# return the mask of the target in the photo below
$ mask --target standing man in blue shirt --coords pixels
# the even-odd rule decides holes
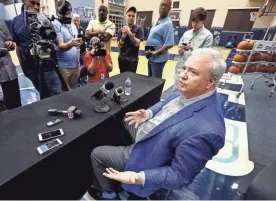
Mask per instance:
[[[173,26],[170,18],[168,15],[171,9],[172,4],[172,0],[161,0],[161,2],[159,8],[159,12],[160,16],[158,20],[153,26],[151,30],[147,41],[147,45],[150,46],[155,46],[155,51],[150,53],[150,55],[146,54],[146,55],[149,59],[148,65],[149,75],[153,77],[162,78],[162,75],[164,67],[166,63],[169,58],[169,55],[168,50],[173,47],[174,43],[174,39]]]
[[[77,84],[80,74],[80,47],[83,42],[81,38],[77,38],[78,34],[77,27],[71,23],[72,17],[72,9],[71,4],[67,1],[63,1],[65,2],[58,7],[58,13],[59,19],[52,22],[54,28],[57,35],[56,43],[57,45],[57,57],[59,65],[59,69],[66,84],[69,90],[76,88]]]
[[[31,80],[34,86],[40,93],[42,98],[50,97],[51,96],[56,95],[62,92],[61,83],[57,73],[55,69],[43,71],[41,68],[43,72],[44,80],[40,88],[39,67],[36,64],[33,56],[30,52],[30,48],[32,36],[27,24],[25,24],[24,15],[26,11],[30,11],[36,13],[40,13],[40,0],[22,0],[23,4],[21,14],[17,16],[13,19],[11,34],[13,39],[16,44],[16,51],[20,64],[25,75],[27,77]]]

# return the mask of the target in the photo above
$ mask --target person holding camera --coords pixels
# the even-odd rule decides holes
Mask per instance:
[[[42,89],[40,86],[39,67],[36,63],[34,57],[30,52],[30,48],[32,43],[32,36],[29,27],[26,23],[24,18],[25,12],[29,12],[38,13],[40,12],[40,0],[22,0],[23,5],[22,6],[22,11],[20,15],[16,16],[13,20],[12,24],[11,33],[13,40],[16,44],[16,53],[18,57],[20,65],[22,68],[24,75],[30,79],[38,92],[43,93],[43,97],[49,97],[58,94],[62,92],[61,82],[55,69],[48,71],[43,72],[43,83],[41,83]]]
[[[98,10],[98,15],[99,15],[97,20],[91,20],[86,30],[86,36],[89,40],[90,39],[93,37],[97,37],[101,39],[104,43],[105,48],[109,54],[111,51],[111,38],[114,36],[116,28],[114,23],[107,19],[108,12],[108,8],[104,5],[100,5],[99,9]]]
[[[16,68],[12,61],[12,59],[8,51],[14,49],[15,47],[14,43],[12,42],[12,38],[8,29],[5,23],[1,18],[0,20],[0,85],[2,86],[2,90],[4,102],[4,104],[7,108],[8,109],[13,109],[21,106],[20,90],[19,89],[18,76],[16,70]]]
[[[92,47],[90,51],[87,51],[84,57],[84,64],[87,69],[88,78],[88,82],[89,84],[109,77],[109,73],[113,71],[113,65],[111,57],[109,53],[104,49],[104,45],[100,40],[99,38],[95,37],[93,37],[90,42]]]
[[[72,19],[71,17],[72,9],[71,5],[68,1],[64,1],[61,5],[58,6],[58,19],[52,22],[54,28],[57,35],[56,44],[58,48],[56,50],[59,67],[60,72],[69,90],[76,88],[80,73],[80,51],[79,47],[83,44],[82,38],[77,38],[78,34],[77,27],[71,23]]]
[[[173,26],[170,17],[168,16],[171,9],[172,4],[172,0],[161,0],[159,7],[159,15],[160,15],[158,20],[153,26],[151,29],[147,42],[147,46],[151,46],[155,48],[155,50],[153,51],[147,51],[147,48],[146,51],[146,57],[149,59],[148,64],[149,76],[155,77],[158,78],[162,78],[163,69],[164,69],[166,63],[169,59],[169,55],[168,50],[173,47],[174,43],[174,39]]]
[[[205,9],[201,7],[195,9],[192,13],[191,19],[192,21],[192,29],[188,31],[186,31],[180,40],[179,45],[179,52],[180,58],[176,66],[175,75],[175,80],[179,80],[178,79],[179,76],[182,71],[182,67],[188,58],[192,55],[192,51],[199,48],[211,48],[213,43],[213,36],[211,32],[204,27],[204,22],[207,16],[207,13]]]
[[[124,26],[123,29],[119,31],[118,36],[118,46],[120,49],[119,60],[118,58],[120,71],[122,73],[128,71],[130,71],[136,73],[138,62],[139,49],[141,41],[143,41],[144,35],[143,27],[135,25],[134,23],[136,16],[137,11],[135,7],[131,7],[127,10],[126,17],[126,22],[127,26]]]

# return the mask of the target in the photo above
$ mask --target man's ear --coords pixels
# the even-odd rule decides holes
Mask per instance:
[[[212,77],[209,81],[206,87],[206,89],[210,89],[211,88],[216,87],[216,78],[214,77]]]

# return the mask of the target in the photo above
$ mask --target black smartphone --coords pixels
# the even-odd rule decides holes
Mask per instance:
[[[153,46],[147,45],[146,47],[145,45],[145,49],[146,53],[148,51],[153,51],[154,52],[156,48],[157,47]]]
[[[183,46],[187,46],[189,44],[186,43],[182,43]]]

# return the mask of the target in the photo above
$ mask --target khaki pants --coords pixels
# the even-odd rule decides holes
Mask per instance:
[[[78,82],[80,74],[80,67],[76,67],[78,68],[59,68],[59,70],[69,90],[71,90],[75,88],[76,88],[76,86]]]

